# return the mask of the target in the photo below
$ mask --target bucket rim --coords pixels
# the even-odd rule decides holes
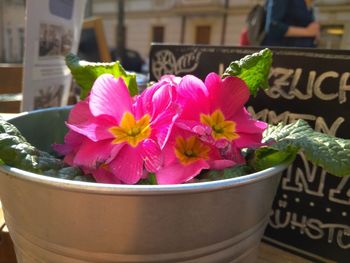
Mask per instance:
[[[243,176],[227,179],[205,182],[179,184],[157,185],[132,185],[110,184],[77,181],[51,177],[26,171],[6,165],[0,165],[0,176],[11,176],[18,180],[41,184],[52,188],[63,189],[67,191],[95,193],[129,195],[150,195],[165,194],[188,193],[206,192],[224,189],[240,187],[248,184],[257,183],[280,173],[287,168],[288,164],[281,164],[270,168]]]

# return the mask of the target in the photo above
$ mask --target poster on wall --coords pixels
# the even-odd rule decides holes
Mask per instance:
[[[326,173],[323,169],[308,162],[303,155],[299,155],[294,163],[283,173],[264,237],[266,242],[300,255],[315,262],[350,262],[350,177],[337,177]],[[273,124],[281,122],[287,124],[299,119],[304,119],[317,131],[344,138],[350,138],[350,50],[336,50],[272,48],[273,54],[273,62],[269,77],[270,90],[266,91],[260,91],[257,96],[248,102],[247,108],[257,118]],[[156,80],[165,74],[174,74],[180,76],[187,74],[192,74],[204,79],[209,72],[215,72],[222,74],[230,62],[241,58],[258,50],[257,48],[241,47],[158,45],[152,45],[150,55],[150,80]]]
[[[69,71],[65,64],[65,55],[70,52],[76,53],[78,48],[86,1],[87,0],[26,0],[26,19],[25,42],[23,95],[22,110],[25,111],[56,106],[62,106],[67,104],[71,83],[71,76]]]

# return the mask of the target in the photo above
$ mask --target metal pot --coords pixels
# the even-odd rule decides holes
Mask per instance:
[[[79,182],[53,178],[36,174],[5,166],[0,166],[0,195],[5,215],[5,219],[15,246],[17,258],[20,263],[32,263],[47,262],[51,263],[112,262],[133,262],[151,263],[190,262],[210,263],[217,262],[254,262],[257,256],[257,249],[265,228],[281,173],[287,167],[282,165],[242,177],[225,180],[192,184],[155,186],[151,185],[115,185]],[[48,150],[52,142],[62,142],[66,129],[64,123],[70,108],[54,108],[30,113],[11,120],[31,143],[43,150]]]

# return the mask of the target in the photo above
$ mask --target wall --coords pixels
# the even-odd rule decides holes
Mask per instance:
[[[2,47],[4,50],[3,61],[9,63],[13,63],[22,62],[24,47],[24,21],[25,7],[23,1],[13,1],[5,0],[2,4],[3,11],[2,16],[1,36],[2,43]]]

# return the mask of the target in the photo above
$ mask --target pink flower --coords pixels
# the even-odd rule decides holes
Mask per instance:
[[[71,166],[75,165],[73,163],[74,157],[77,152],[82,144],[84,140],[89,140],[88,138],[70,129],[65,136],[64,140],[64,144],[54,144],[53,149],[60,154],[64,156],[64,162]],[[88,105],[88,97],[86,100],[78,102],[72,109],[68,118],[68,123],[74,124],[78,124],[86,122],[90,118],[92,117]]]
[[[243,106],[249,98],[249,90],[241,79],[234,77],[228,77],[223,80],[214,73],[210,73],[204,83],[196,77],[188,75],[183,78],[168,75],[138,96],[131,97],[122,78],[116,79],[111,75],[107,74],[101,76],[95,81],[89,97],[75,106],[71,111],[67,124],[70,130],[67,134],[63,145],[56,145],[55,149],[65,156],[65,163],[81,167],[85,173],[91,173],[99,183],[120,183],[133,184],[146,177],[148,172],[155,173],[159,184],[170,184],[187,182],[196,176],[204,169],[224,169],[240,163],[244,163],[244,159],[240,152],[241,148],[261,146],[262,133],[266,127],[266,123],[254,120]]]
[[[177,184],[187,182],[199,174],[203,169],[223,169],[234,165],[236,163],[231,160],[226,160],[222,159],[217,148],[212,145],[202,141],[193,133],[178,128],[174,128],[172,133],[167,143],[164,148],[164,161],[163,166],[156,174],[158,184]]]
[[[69,161],[74,165],[80,166],[87,171],[93,171],[96,181],[107,182],[122,182],[130,185],[138,182],[143,175],[144,168],[150,172],[156,172],[160,167],[162,161],[161,150],[164,146],[172,129],[173,123],[178,114],[178,107],[173,102],[175,94],[175,84],[170,78],[166,78],[155,85],[147,89],[139,96],[132,99],[122,78],[116,79],[111,75],[105,73],[95,81],[88,99],[79,103],[72,110],[67,125],[70,129],[65,139],[65,143],[60,150],[66,151]],[[115,177],[108,181],[108,176]]]
[[[267,124],[260,121],[254,120],[244,107],[249,97],[250,93],[244,81],[236,77],[227,77],[223,80],[216,73],[211,73],[206,78],[204,83],[199,79],[194,76],[189,75],[184,77],[178,86],[178,101],[183,107],[182,113],[177,121],[176,125],[181,128],[192,132],[200,136],[201,140],[213,144],[222,149],[222,154],[227,158],[233,158],[238,149],[249,147],[256,147],[261,145],[262,133],[266,128]],[[236,158],[240,159],[237,155]]]

